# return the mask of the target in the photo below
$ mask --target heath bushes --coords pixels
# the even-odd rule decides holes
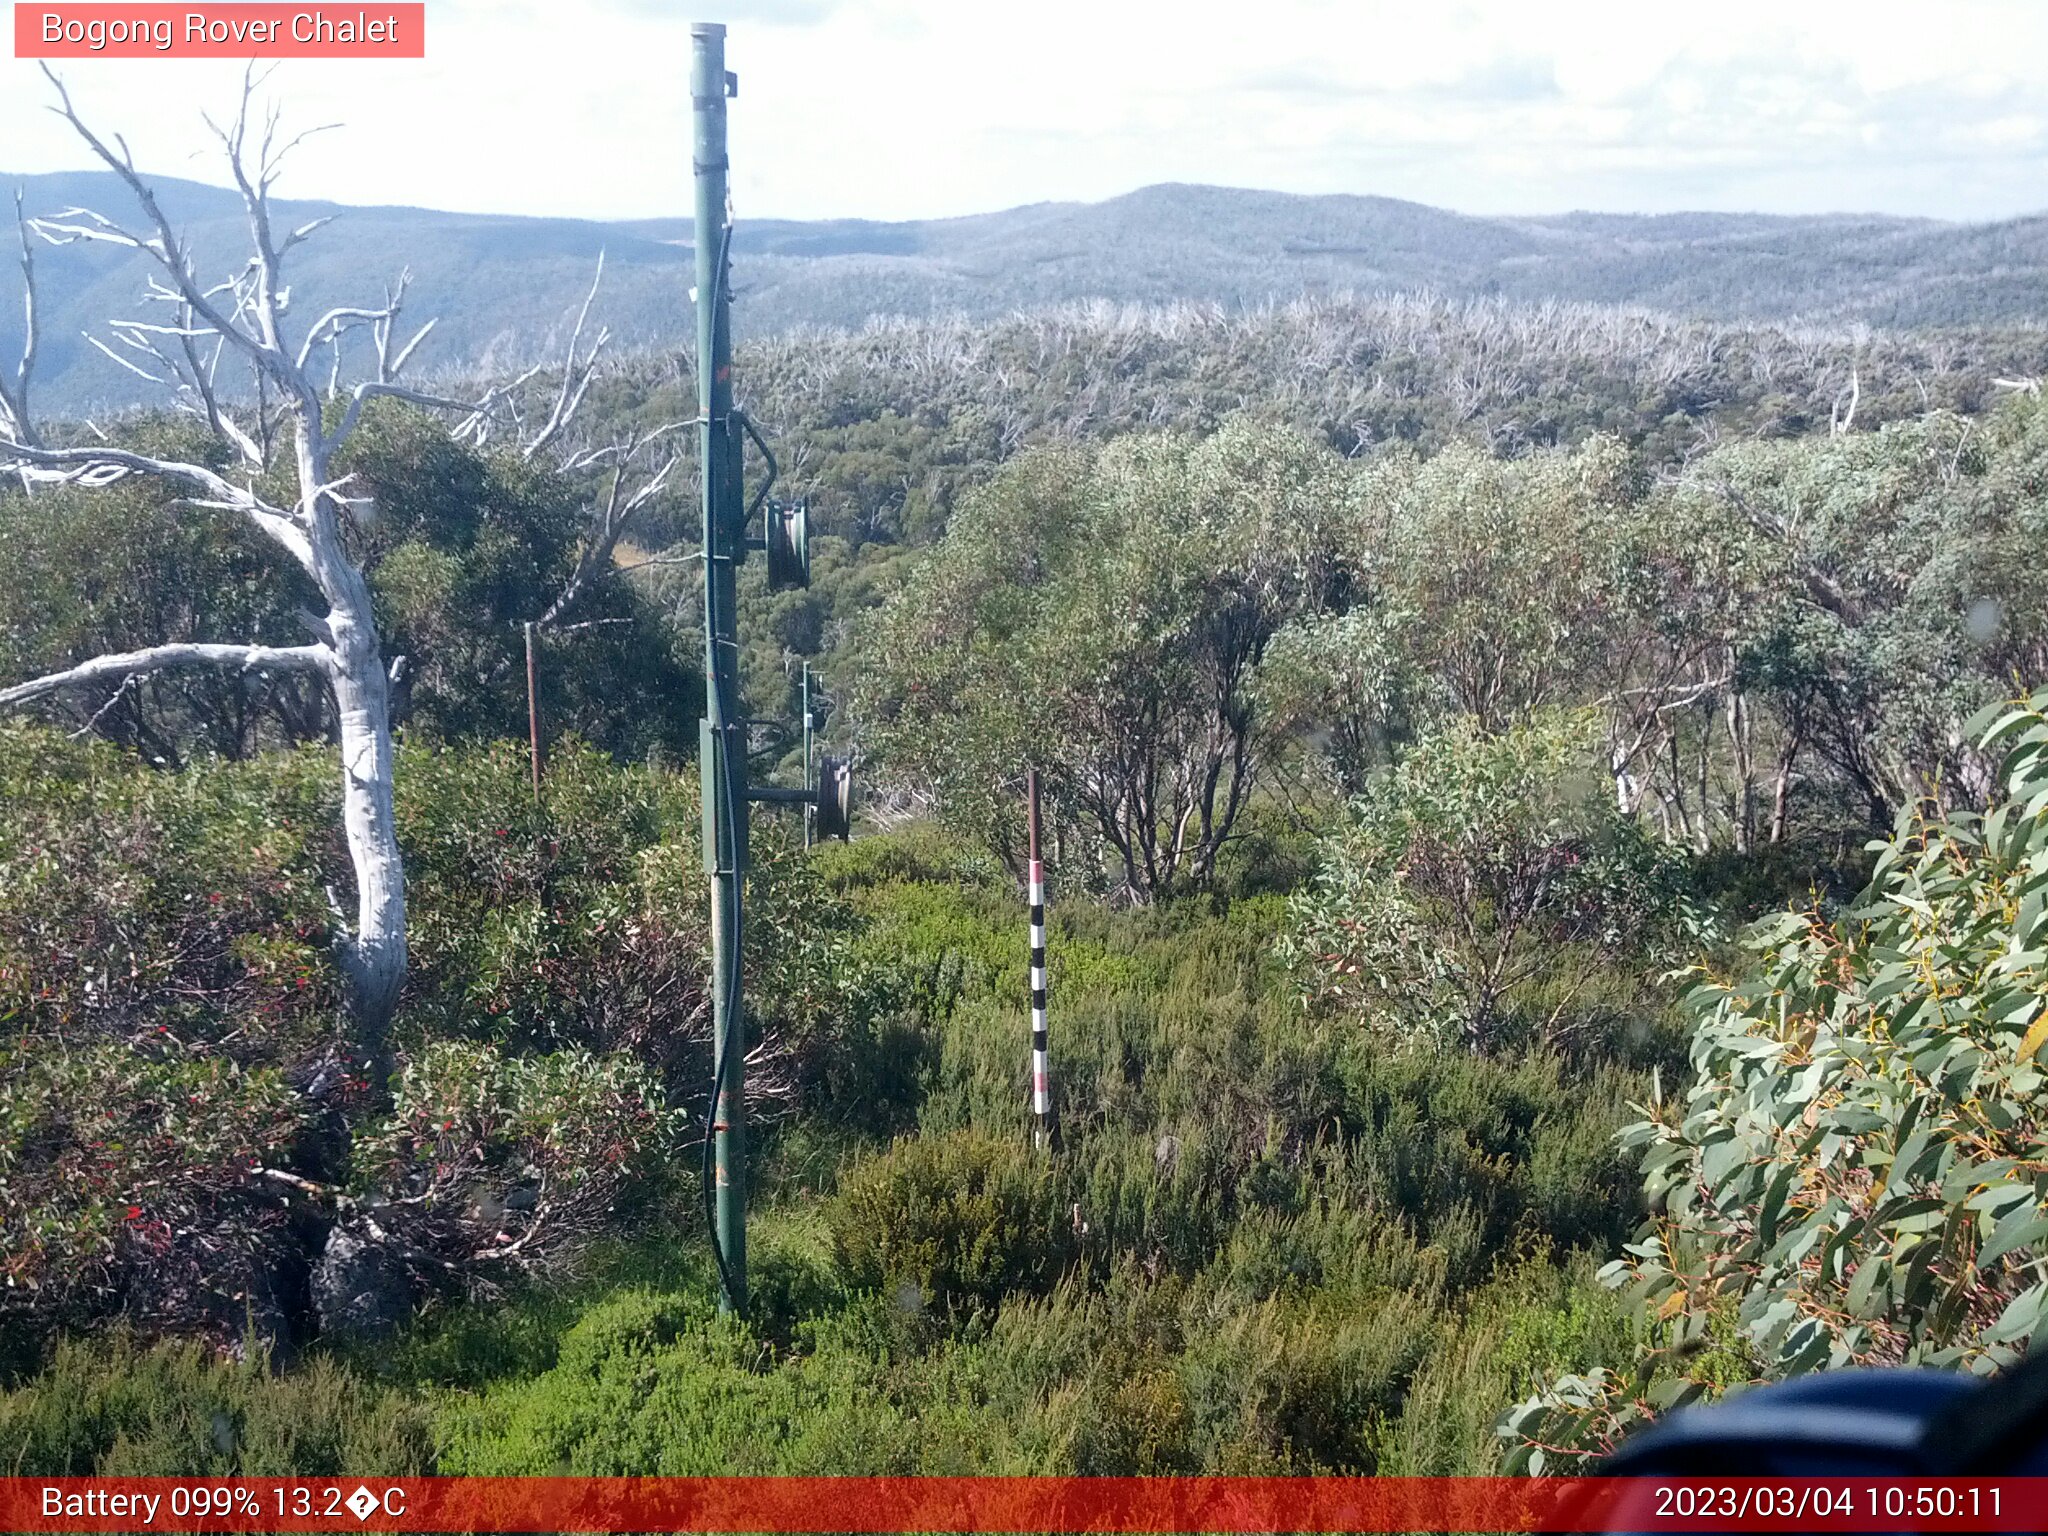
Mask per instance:
[[[184,773],[152,772],[112,745],[72,743],[59,733],[0,722],[0,1021],[12,1032],[50,1043],[155,1040],[165,1051],[216,1051],[243,1062],[298,1063],[329,1041],[340,988],[328,950],[330,916],[322,885],[342,861],[333,829],[331,766],[311,750]]]
[[[272,1068],[244,1068],[229,1057],[186,1056],[178,1045],[151,1035],[137,1046],[111,1041],[79,1046],[25,1042],[0,1050],[0,1321],[15,1328],[92,1318],[119,1304],[148,1325],[206,1322],[231,1338],[250,1320],[272,1333],[284,1299],[275,1294],[277,1261],[295,1245],[285,1192],[265,1170],[293,1161],[296,1140],[308,1116],[305,1102]]]
[[[916,1464],[904,1452],[910,1429],[886,1395],[876,1391],[873,1360],[836,1348],[776,1362],[744,1324],[714,1317],[706,1301],[642,1292],[617,1296],[590,1309],[563,1337],[558,1364],[544,1373],[451,1405],[443,1418],[440,1471],[462,1475],[680,1476],[907,1472]]]
[[[553,756],[546,798],[536,803],[516,746],[402,750],[397,813],[411,891],[413,964],[397,1034],[402,1057],[388,1097],[374,1093],[345,1053],[327,888],[346,881],[330,808],[332,766],[313,748],[163,773],[102,744],[80,745],[46,729],[0,726],[0,1017],[8,1026],[0,1111],[0,1324],[31,1347],[58,1325],[122,1314],[144,1329],[285,1341],[306,1333],[313,1261],[336,1229],[389,1253],[372,1268],[408,1293],[465,1286],[564,1258],[621,1220],[636,1180],[675,1161],[677,1130],[708,1078],[704,893],[692,783],[562,743]],[[848,951],[852,915],[815,880],[785,832],[764,827],[752,893],[758,924],[748,984],[759,999],[756,1098],[770,1114],[844,1076],[845,1045],[875,1027],[878,982]]]
[[[190,1343],[143,1348],[117,1332],[101,1341],[62,1343],[41,1376],[13,1391],[0,1389],[0,1463],[13,1476],[152,1476],[417,1475],[433,1467],[432,1415],[424,1405],[367,1382],[331,1361],[316,1359],[287,1374],[272,1374],[260,1358],[228,1363]]]
[[[977,1305],[990,1306],[1011,1292],[1046,1289],[1058,1279],[1073,1249],[1074,1225],[1062,1229],[1056,1186],[1046,1161],[1023,1143],[961,1133],[904,1140],[845,1174],[829,1211],[836,1256],[849,1285],[902,1298],[906,1306],[949,1312]]]

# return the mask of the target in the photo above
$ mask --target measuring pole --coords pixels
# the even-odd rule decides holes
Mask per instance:
[[[1049,1085],[1044,881],[1040,852],[1040,797],[1037,771],[1033,769],[1027,772],[1030,948],[1032,1109],[1034,1117],[1034,1142],[1041,1150],[1050,1148],[1052,1135]]]
[[[724,67],[724,25],[693,24],[692,95],[694,124],[696,368],[698,398],[704,575],[706,715],[699,732],[705,863],[711,886],[712,986],[715,1081],[712,1128],[715,1189],[714,1236],[719,1262],[721,1311],[744,1314],[746,1304],[746,1162],[744,1076],[745,1041],[741,992],[742,897],[747,860],[746,729],[738,703],[736,568],[745,551],[740,461],[742,441],[732,411],[726,122],[726,101],[737,83]]]

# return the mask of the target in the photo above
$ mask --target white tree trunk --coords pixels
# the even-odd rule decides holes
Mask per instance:
[[[390,725],[388,676],[368,610],[366,590],[360,607],[343,601],[332,604],[327,620],[334,637],[331,683],[339,723],[344,829],[355,877],[357,904],[355,925],[344,946],[344,965],[360,1041],[376,1081],[388,1067],[388,1034],[407,966],[406,908],[402,860],[395,830],[393,745]],[[366,587],[358,573],[349,571],[354,587]]]

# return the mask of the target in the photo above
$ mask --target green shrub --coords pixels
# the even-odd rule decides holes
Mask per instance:
[[[740,1324],[711,1316],[707,1305],[675,1296],[633,1293],[593,1307],[563,1338],[558,1364],[532,1379],[490,1387],[477,1397],[449,1400],[440,1414],[441,1472],[458,1475],[675,1476],[908,1472],[915,1469],[908,1424],[875,1385],[877,1361],[840,1348],[773,1361],[762,1341]]]
[[[260,1357],[229,1363],[188,1342],[142,1348],[118,1332],[97,1339],[61,1343],[43,1374],[12,1391],[0,1390],[0,1466],[15,1476],[233,1476],[419,1474],[433,1467],[430,1417],[424,1408],[363,1380],[332,1361],[317,1358],[275,1375]]]
[[[676,1150],[683,1116],[666,1106],[650,1073],[625,1055],[597,1057],[575,1049],[518,1057],[465,1041],[440,1041],[417,1052],[398,1074],[390,1116],[358,1137],[353,1150],[355,1183],[367,1196],[385,1196],[391,1203],[371,1213],[419,1252],[436,1253],[452,1268],[533,1267],[572,1252],[602,1233],[643,1170]]]
[[[1304,1001],[1332,1006],[1395,1039],[1489,1050],[1525,1039],[1555,1040],[1573,1032],[1577,994],[1604,968],[1623,962],[1648,966],[1661,952],[1660,941],[1700,926],[1685,898],[1682,862],[1615,809],[1611,787],[1595,773],[1599,724],[1591,714],[1548,711],[1494,734],[1465,717],[1421,741],[1353,803],[1345,826],[1327,844],[1316,884],[1295,898],[1286,949],[1301,978]]]
[[[1409,1381],[1438,1339],[1439,1299],[1432,1293],[1395,1292],[1364,1302],[1327,1297],[1273,1298],[1257,1305],[1206,1318],[1192,1308],[1186,1347],[1177,1365],[1205,1466],[1227,1473],[1373,1471],[1372,1435],[1378,1420],[1397,1411]]]
[[[46,1328],[59,1321],[89,1318],[123,1302],[137,1320],[156,1327],[197,1327],[234,1340],[255,1312],[265,1334],[275,1334],[281,1301],[272,1288],[272,1271],[293,1240],[286,1203],[263,1169],[292,1161],[295,1141],[308,1115],[304,1102],[272,1069],[246,1069],[223,1057],[186,1059],[152,1039],[144,1050],[109,1042],[84,1047],[0,1047],[0,1324]]]
[[[1425,1476],[1488,1475],[1497,1472],[1505,1449],[1494,1426],[1517,1397],[1561,1370],[1594,1361],[1626,1361],[1636,1348],[1637,1327],[1628,1307],[1595,1280],[1596,1259],[1583,1253],[1560,1265],[1544,1255],[1503,1268],[1492,1280],[1443,1312],[1438,1343],[1411,1379],[1398,1414],[1384,1421],[1376,1438],[1379,1471],[1388,1475]]]
[[[0,1021],[11,1031],[55,1043],[157,1037],[164,1049],[222,1051],[241,1061],[298,1061],[329,1042],[341,992],[328,941],[331,921],[322,886],[337,870],[333,773],[324,753],[303,751],[180,773],[153,772],[110,744],[71,742],[57,732],[0,720]]]
[[[828,1210],[835,1255],[847,1283],[855,1289],[887,1293],[909,1310],[928,1308],[943,1313],[996,1304],[1008,1292],[1050,1288],[1073,1259],[1073,1226],[1056,1204],[1054,1180],[1044,1159],[1023,1146],[968,1132],[941,1137],[904,1140],[846,1173]]]

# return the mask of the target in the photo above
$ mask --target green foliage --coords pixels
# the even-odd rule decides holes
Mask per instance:
[[[1384,524],[1389,548],[1381,581],[1400,615],[1395,641],[1398,655],[1426,671],[1439,698],[1486,730],[1498,729],[1538,708],[1567,701],[1610,636],[1607,557],[1610,533],[1640,496],[1637,472],[1627,452],[1613,439],[1596,439],[1572,453],[1545,453],[1507,462],[1470,444],[1458,443],[1420,462],[1401,455],[1383,460],[1366,473],[1371,519]]]
[[[2039,1114],[2044,911],[2048,902],[2048,693],[1984,720],[1983,748],[2005,753],[2003,802],[1987,815],[1907,816],[1878,857],[1872,884],[1853,910],[1838,918],[1788,911],[1751,929],[1749,965],[1734,980],[1703,979],[1693,996],[1700,1015],[1693,1046],[1694,1083],[1680,1104],[1659,1103],[1621,1138],[1640,1158],[1652,1219],[1605,1276],[1641,1303],[1653,1322],[1656,1348],[1634,1364],[1634,1381],[1613,1374],[1565,1381],[1521,1407],[1507,1430],[1532,1442],[1599,1444],[1633,1419],[1736,1382],[1864,1363],[1928,1363],[1991,1371],[2022,1353],[2047,1303],[2048,1210],[2042,1200],[2048,1149]]]
[[[1057,1472],[1487,1470],[1494,1454],[1486,1426],[1532,1370],[1585,1334],[1572,1309],[1585,1287],[1536,1257],[1552,1243],[1609,1247],[1628,1221],[1625,1174],[1610,1137],[1641,1080],[1612,1070],[1586,1077],[1557,1057],[1390,1056],[1353,1031],[1303,1022],[1271,947],[1286,910],[1275,896],[1114,912],[1071,900],[1054,909],[1055,1068],[1065,1145],[1049,1160],[1028,1145],[1018,1008],[1024,963],[1015,896],[980,857],[924,834],[856,843],[763,879],[820,883],[804,922],[857,922],[875,975],[854,1001],[882,1011],[812,1027],[881,1043],[907,1077],[881,1099],[830,1051],[813,1113],[768,1137],[754,1238],[754,1328],[716,1321],[710,1272],[689,1187],[623,1192],[647,1238],[630,1254],[584,1230],[589,1279],[565,1290],[505,1275],[501,1302],[444,1302],[394,1347],[317,1357],[346,1391],[432,1417],[437,1472]],[[524,1236],[519,1198],[557,1155],[605,1190],[606,1125],[628,1132],[645,1073],[565,1037],[543,1042],[452,1011],[440,1022],[421,993],[393,1119],[358,1122],[360,1189],[400,1197],[434,1185],[431,1223],[383,1208],[423,1250],[466,1254]],[[452,934],[551,877],[569,894],[635,879],[664,781],[566,755],[546,812],[533,810],[517,756],[449,751],[420,762],[401,815],[422,869],[423,934]],[[423,986],[473,966],[434,940],[420,954]],[[545,813],[558,845],[550,863],[534,853]],[[598,991],[611,949],[587,950]],[[1497,1369],[1490,1347],[1521,1330]]]
[[[903,576],[879,619],[849,625],[828,664],[863,676],[859,715],[890,779],[1014,862],[1018,766],[1039,757],[1066,867],[1140,893],[1207,882],[1242,813],[1236,786],[1313,805],[1331,786],[1353,795],[1416,738],[1462,715],[1495,732],[1551,707],[1595,708],[1615,804],[1697,855],[1789,842],[1851,847],[1923,792],[1950,806],[1982,805],[1990,771],[1961,722],[2048,659],[2038,565],[2028,555],[2042,518],[2040,404],[2019,399],[1976,422],[1941,413],[1820,440],[1741,441],[1695,456],[1682,476],[1653,480],[1645,456],[1611,435],[1507,458],[1455,441],[1426,458],[1404,449],[1336,460],[1258,414],[1235,415],[1195,447],[1173,435],[1023,452],[963,499],[944,539]]]
[[[184,1059],[176,1046],[152,1038],[139,1051],[122,1041],[55,1049],[16,1045],[0,1053],[0,1324],[88,1317],[123,1298],[138,1317],[156,1323],[197,1313],[233,1334],[244,1319],[245,1306],[275,1307],[274,1297],[257,1297],[267,1263],[288,1246],[287,1213],[259,1170],[289,1157],[308,1110],[272,1068],[245,1069],[222,1057]]]
[[[0,677],[12,683],[110,652],[125,652],[176,639],[295,645],[306,639],[296,609],[319,602],[311,583],[238,514],[182,505],[174,489],[140,476],[100,490],[58,486],[31,496],[0,490]],[[240,759],[268,742],[318,735],[323,718],[320,683],[312,679],[186,670],[71,695],[40,707],[168,765],[209,753]],[[223,469],[227,450],[192,421],[174,418],[139,421],[128,443],[132,450]]]
[[[576,742],[561,743],[551,755],[546,795],[537,801],[531,791],[526,754],[512,742],[474,749],[405,751],[397,775],[398,811],[411,886],[409,1004],[399,1026],[428,1034],[484,1031],[491,1037],[541,1047],[576,1045],[600,1051],[634,1049],[664,1072],[683,1070],[703,1035],[673,1028],[672,1012],[686,1016],[708,996],[706,901],[696,842],[697,802],[689,782],[646,770],[621,768]]]
[[[1441,1271],[1418,1255],[1390,1265],[1348,1262],[1358,1225],[1311,1240],[1331,1261],[1319,1274],[1272,1287],[1246,1282],[1243,1258],[1279,1234],[1261,1224],[1231,1246],[1236,1259],[1183,1278],[1125,1265],[1094,1286],[1071,1279],[1041,1296],[1015,1295],[949,1337],[882,1294],[810,1318],[787,1350],[712,1317],[705,1294],[623,1290],[584,1308],[544,1370],[443,1401],[443,1472],[678,1471],[703,1467],[709,1446],[749,1473],[886,1472],[1119,1475],[1201,1472],[1478,1472],[1492,1469],[1489,1424],[1508,1386],[1567,1350],[1616,1337],[1610,1300],[1583,1274],[1531,1260],[1463,1302],[1444,1292]],[[1386,1256],[1389,1243],[1368,1236],[1365,1247]]]
[[[471,1042],[438,1041],[415,1053],[398,1074],[390,1116],[358,1138],[353,1147],[354,1181],[364,1190],[424,1204],[445,1224],[455,1224],[474,1261],[531,1263],[603,1231],[617,1204],[654,1159],[676,1153],[682,1116],[667,1106],[657,1081],[646,1068],[625,1055],[600,1057],[572,1048],[535,1056],[514,1056]]]
[[[343,469],[377,509],[368,531],[350,530],[351,554],[367,571],[386,655],[406,658],[393,696],[394,721],[445,740],[524,735],[526,680],[521,624],[544,615],[573,572],[585,528],[584,487],[510,452],[483,451],[454,439],[443,425],[414,408],[376,402],[346,446]],[[0,678],[15,682],[96,656],[180,640],[296,645],[307,639],[301,613],[321,606],[305,574],[236,513],[186,506],[171,489],[141,478],[104,490],[60,489],[33,497],[0,487]],[[569,617],[581,627],[543,636],[538,671],[543,714],[553,732],[574,732],[619,753],[691,749],[702,698],[691,647],[637,585],[608,569],[594,574]],[[38,708],[44,715],[84,726],[167,766],[210,754],[243,759],[267,746],[327,740],[333,711],[321,679],[185,669],[66,695]],[[187,422],[143,420],[133,447],[179,459],[212,464],[225,450]]]
[[[1591,772],[1599,726],[1589,714],[1539,713],[1499,734],[1486,734],[1472,715],[1420,741],[1352,803],[1346,823],[1326,844],[1320,876],[1291,903],[1286,951],[1301,976],[1305,1002],[1337,1008],[1396,1038],[1491,1049],[1518,1033],[1554,1038],[1568,1021],[1594,971],[1623,959],[1645,968],[1688,913],[1682,869],[1615,809],[1610,789]]]
[[[882,617],[874,678],[865,683],[882,756],[933,796],[948,826],[984,840],[1014,867],[1021,855],[1014,780],[1025,763],[1041,769],[1052,820],[1076,845],[1061,866],[1147,899],[1206,884],[1254,789],[1271,733],[1252,683],[1267,643],[1290,617],[1325,606],[1337,504],[1345,492],[1340,460],[1303,439],[1237,422],[1207,439],[1129,438],[1098,450],[1048,452],[1020,460],[971,498],[936,551],[918,567]]]
[[[442,1419],[440,1471],[462,1475],[705,1475],[881,1473],[911,1469],[900,1449],[908,1435],[901,1412],[874,1388],[871,1362],[849,1351],[827,1351],[776,1363],[744,1325],[713,1317],[703,1301],[644,1292],[621,1295],[591,1308],[563,1337],[559,1361],[549,1372],[452,1406]]]
[[[1946,805],[1980,806],[1990,787],[1989,767],[1961,726],[1973,712],[2005,694],[2039,657],[2038,569],[2018,552],[2026,511],[1993,488],[2035,432],[2039,406],[2020,403],[1980,425],[1943,413],[1821,442],[1734,444],[1703,462],[1699,476],[1676,494],[1676,527],[1716,532],[1748,570],[1731,588],[1751,587],[1755,608],[1737,628],[1737,681],[1777,716],[1799,753],[1815,764],[1841,815],[1880,833],[1921,793],[1936,792]]]
[[[0,1019],[27,1037],[81,1042],[152,1034],[167,1048],[215,1047],[241,1060],[290,1059],[325,1037],[339,987],[324,945],[329,918],[320,883],[333,864],[333,773],[323,756],[307,752],[192,774],[153,774],[110,746],[73,745],[52,732],[0,724]]]
[[[398,1033],[402,1056],[393,1103],[379,1104],[343,1058],[325,887],[346,867],[332,834],[333,761],[312,748],[176,774],[152,772],[104,744],[77,744],[45,729],[0,729],[0,1007],[13,1033],[0,1093],[0,1249],[10,1279],[0,1312],[31,1354],[58,1328],[124,1312],[147,1329],[282,1339],[301,1327],[306,1249],[362,1201],[390,1200],[383,1223],[442,1280],[563,1261],[622,1221],[652,1174],[668,1179],[680,1114],[695,1111],[707,1078],[704,902],[693,785],[658,769],[626,769],[571,743],[556,754],[546,798],[536,804],[517,747],[402,749],[397,832],[414,863],[413,964]],[[749,975],[767,1067],[756,1079],[763,1110],[864,1087],[852,1064],[881,1027],[879,981],[849,955],[853,920],[782,834],[764,828],[752,894],[762,927]]]
[[[433,1467],[432,1417],[424,1405],[370,1384],[327,1360],[314,1359],[291,1371],[274,1374],[261,1357],[227,1363],[188,1343],[142,1348],[118,1331],[90,1344],[78,1340],[60,1345],[46,1370],[27,1385],[0,1390],[0,1463],[11,1475],[237,1477],[342,1475],[416,1475]]]
[[[378,507],[375,524],[355,541],[372,586],[385,653],[409,659],[394,705],[397,717],[443,739],[475,740],[525,735],[526,677],[521,625],[541,618],[570,578],[588,520],[583,504],[589,489],[510,450],[484,450],[454,440],[441,422],[414,408],[383,404],[369,412],[346,446],[343,467]],[[542,636],[538,668],[543,716],[551,733],[572,733],[613,751],[638,755],[655,746],[679,753],[695,746],[690,722],[701,710],[701,690],[687,637],[664,623],[658,610],[623,575],[598,571],[568,618],[598,626]]]
[[[977,1304],[992,1305],[1011,1292],[1047,1289],[1060,1275],[1073,1228],[1064,1232],[1048,1165],[1019,1142],[965,1134],[900,1141],[884,1155],[859,1164],[843,1175],[829,1211],[836,1259],[850,1287],[885,1294],[909,1312],[931,1307],[945,1313]]]

